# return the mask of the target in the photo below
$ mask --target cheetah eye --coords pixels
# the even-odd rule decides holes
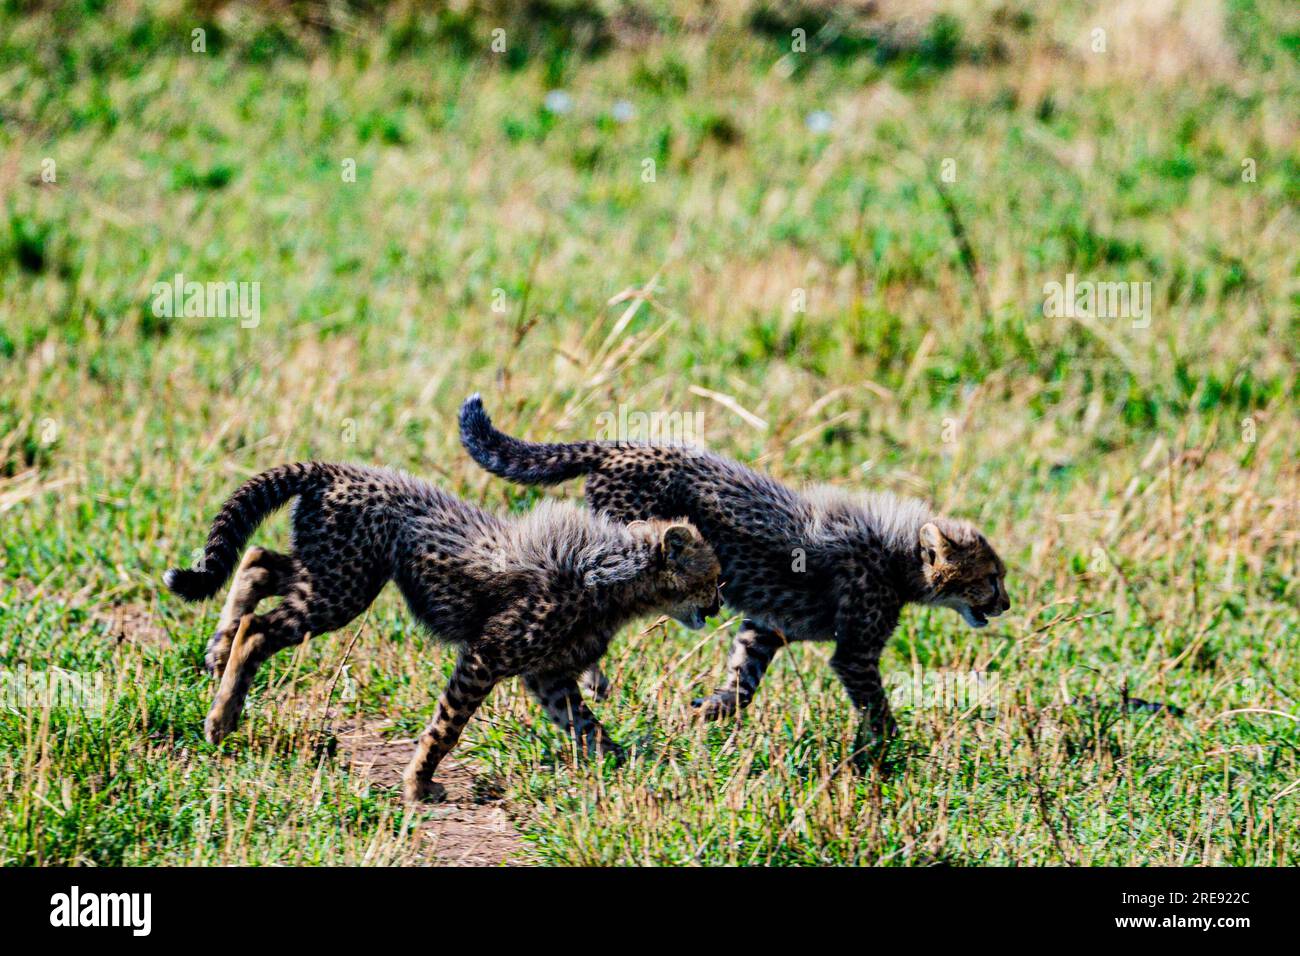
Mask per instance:
[[[995,592],[998,590],[999,582],[999,577],[996,573],[989,576],[989,583],[992,588]]]

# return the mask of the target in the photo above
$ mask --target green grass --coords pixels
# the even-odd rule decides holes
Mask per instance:
[[[949,612],[909,609],[884,659],[888,677],[983,670],[998,679],[995,711],[903,706],[887,774],[849,769],[854,720],[820,645],[783,652],[742,721],[700,726],[688,701],[721,678],[729,621],[696,635],[662,624],[624,632],[606,660],[618,692],[597,711],[636,756],[622,769],[580,763],[516,685],[497,690],[456,753],[504,795],[535,862],[554,863],[829,864],[1298,864],[1300,745],[1296,503],[1300,487],[1297,364],[1297,21],[1282,0],[1187,4],[1157,15],[1141,5],[945,3],[909,23],[834,18],[818,3],[789,14],[736,2],[705,23],[685,4],[640,5],[475,3],[439,16],[353,6],[324,27],[238,5],[0,4],[0,668],[102,673],[109,701],[102,719],[37,706],[0,708],[0,861],[11,864],[382,863],[428,861],[414,829],[423,817],[352,769],[333,743],[340,720],[385,717],[407,737],[430,715],[452,655],[417,630],[393,593],[380,598],[347,661],[356,694],[329,694],[355,630],[319,638],[263,670],[239,732],[219,750],[204,743],[200,724],[212,691],[199,666],[218,608],[187,606],[160,590],[161,569],[188,560],[219,503],[246,476],[285,460],[313,457],[399,465],[489,507],[523,509],[537,496],[481,473],[457,446],[455,408],[478,389],[503,428],[539,438],[588,438],[616,408],[703,413],[705,443],[786,479],[894,489],[977,521],[1008,561],[1013,613],[976,632]],[[1151,323],[1043,317],[1043,286],[1076,279],[1151,282]],[[151,287],[179,273],[193,280],[260,282],[261,321],[153,315]],[[1187,712],[1123,712],[1125,692]],[[543,107],[553,89],[570,94],[567,113]],[[790,53],[791,30],[804,27],[808,53]],[[1107,28],[1107,52],[1090,51],[1093,27]],[[189,52],[194,28],[205,28],[208,53]],[[255,540],[285,540],[280,516]],[[831,114],[829,132],[809,129],[815,111]]]

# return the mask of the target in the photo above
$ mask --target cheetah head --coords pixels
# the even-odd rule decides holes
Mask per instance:
[[[1010,602],[1005,586],[1005,566],[983,535],[965,522],[941,519],[923,524],[918,535],[918,548],[925,591],[922,603],[955,609],[971,627],[981,628],[987,625],[988,619],[1009,610]]]
[[[655,538],[655,567],[659,594],[662,601],[662,610],[690,629],[701,629],[708,617],[717,613],[720,607],[719,586],[720,565],[713,549],[693,525],[683,521],[653,521],[647,529]]]

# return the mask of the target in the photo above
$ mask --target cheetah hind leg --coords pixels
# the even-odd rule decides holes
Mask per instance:
[[[217,745],[236,728],[255,674],[261,663],[278,651],[299,644],[308,637],[306,602],[303,593],[305,585],[300,582],[295,588],[292,584],[284,602],[264,615],[251,614],[241,618],[234,635],[227,665],[222,675],[216,695],[204,723],[204,734],[209,743]]]
[[[219,680],[227,667],[233,640],[242,620],[253,613],[260,602],[267,597],[283,595],[292,578],[292,560],[289,556],[258,547],[252,547],[245,553],[235,574],[216,629],[207,647],[205,658],[205,671]]]

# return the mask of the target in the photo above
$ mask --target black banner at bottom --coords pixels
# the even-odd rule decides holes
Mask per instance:
[[[800,933],[808,942],[842,940],[873,926],[897,935],[919,932],[927,944],[997,939],[1165,939],[1182,943],[1192,934],[1228,946],[1293,927],[1299,879],[1295,870],[1119,869],[1092,870],[934,869],[912,870],[566,869],[12,869],[0,871],[0,913],[9,932],[91,940],[193,942],[234,929],[247,940],[379,944],[393,934],[473,931],[482,941],[538,943],[538,934],[610,943],[631,933],[640,945],[657,936],[686,945],[705,928],[737,942],[778,931]]]

